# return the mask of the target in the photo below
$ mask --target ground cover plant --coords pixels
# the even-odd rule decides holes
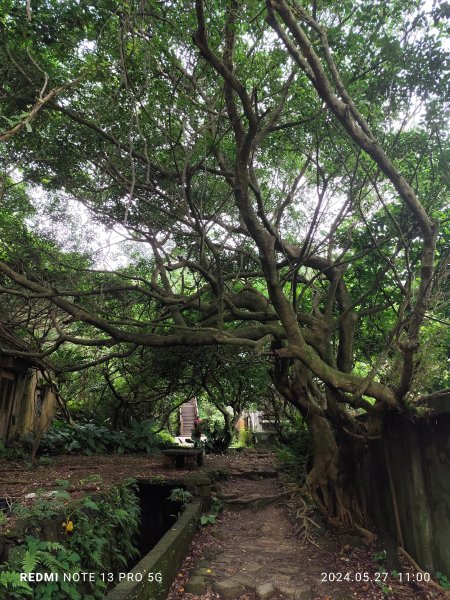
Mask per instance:
[[[115,452],[119,454],[136,453],[157,454],[160,449],[174,444],[174,438],[168,434],[156,433],[152,430],[152,422],[146,420],[142,421],[132,421],[130,428],[124,431],[117,431],[103,425],[99,425],[94,422],[77,422],[75,426],[69,424],[64,421],[54,421],[51,428],[42,436],[39,447],[40,452],[45,454],[78,453],[89,455],[94,454],[101,454],[109,452]]]
[[[110,582],[99,575],[104,572],[124,571],[138,554],[135,544],[135,538],[139,528],[140,511],[134,480],[125,480],[94,500],[88,496],[74,501],[67,489],[70,482],[60,479],[56,488],[50,495],[42,490],[31,507],[17,504],[11,510],[27,522],[27,533],[22,543],[10,551],[7,563],[0,565],[0,588],[9,598],[64,599],[70,598],[74,600],[103,598]],[[33,584],[20,580],[20,573],[63,573],[75,575],[83,571],[98,574],[94,581],[65,581],[60,578],[56,581],[43,581]],[[42,539],[42,521],[48,519],[58,520],[61,528],[60,542]]]

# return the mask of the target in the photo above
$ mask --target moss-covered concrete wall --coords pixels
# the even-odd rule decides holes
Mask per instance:
[[[165,600],[171,584],[174,579],[179,565],[184,557],[198,525],[198,518],[201,512],[202,502],[201,498],[195,498],[188,506],[174,525],[155,546],[127,575],[128,580],[120,583],[106,596],[106,600]]]
[[[407,420],[394,415],[389,418],[382,438],[372,443],[363,462],[360,480],[362,484],[362,494],[368,510],[379,530],[387,533],[406,549],[423,569],[433,574],[437,571],[450,575],[450,398],[431,416]]]

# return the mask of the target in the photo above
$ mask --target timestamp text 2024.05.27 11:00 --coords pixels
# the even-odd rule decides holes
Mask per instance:
[[[429,582],[431,578],[430,574],[426,572],[418,572],[414,573],[408,572],[394,572],[390,574],[387,572],[376,572],[372,574],[368,572],[323,572],[320,579],[324,582],[337,582],[341,581],[350,582],[367,582],[372,581],[384,583],[387,583],[388,579],[392,578],[401,583],[407,583],[411,581],[420,582]]]

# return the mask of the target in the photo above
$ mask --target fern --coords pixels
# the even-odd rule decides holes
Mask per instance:
[[[81,600],[81,594],[75,589],[73,585],[71,585],[67,582],[63,581],[60,585],[62,591],[66,593],[68,599],[73,600]]]
[[[27,550],[24,555],[22,561],[22,569],[24,573],[30,573],[35,571],[36,567],[39,562],[39,556],[38,552],[33,552],[33,550]]]
[[[14,571],[0,571],[0,597],[4,597],[3,594],[2,589],[7,591],[7,598],[30,598],[33,594],[33,590],[26,581],[22,581],[18,572]]]
[[[58,542],[54,542],[46,541],[45,543],[44,541],[45,547],[45,549],[51,551],[56,551],[65,550],[65,547],[61,544]]]
[[[55,570],[58,565],[58,564],[53,555],[46,552],[40,552],[39,555],[39,559],[41,563],[46,569],[50,571]]]
[[[0,572],[0,599],[5,586],[8,591],[8,598],[20,598],[33,596],[34,600],[89,600],[102,600],[108,585],[98,577],[94,584],[84,583],[82,596],[75,582],[60,581],[54,582],[41,582],[34,584],[32,590],[26,582],[20,582],[19,572],[76,573],[82,570],[97,572],[108,570],[126,569],[131,558],[138,553],[133,541],[138,530],[140,513],[136,481],[128,480],[120,486],[111,488],[101,501],[94,501],[88,498],[69,507],[64,503],[67,492],[63,490],[67,482],[60,480],[61,491],[51,499],[41,498],[31,507],[23,507],[23,516],[37,522],[56,512],[59,519],[63,513],[67,522],[69,516],[74,525],[72,533],[66,536],[63,543],[44,541],[30,535],[25,538],[23,545],[10,551],[8,564]],[[21,586],[13,593],[13,586]]]

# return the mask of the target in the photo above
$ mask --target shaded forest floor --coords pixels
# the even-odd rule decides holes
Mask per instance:
[[[87,492],[104,490],[114,484],[122,481],[126,478],[147,478],[158,476],[170,478],[174,478],[174,470],[162,468],[162,458],[158,456],[154,457],[145,455],[124,455],[112,454],[87,456],[77,455],[61,455],[51,457],[48,462],[38,463],[33,468],[28,462],[21,460],[15,461],[0,459],[0,497],[8,496],[15,501],[24,501],[27,494],[34,493],[39,489],[48,490],[55,490],[55,483],[59,480],[69,480],[69,491],[74,498],[83,495]],[[186,470],[177,470],[176,474],[189,472]]]
[[[225,456],[207,456],[202,470],[226,469],[229,477],[213,486],[216,495],[225,499],[226,505],[216,524],[200,528],[171,588],[168,600],[335,600],[396,598],[400,600],[442,599],[447,597],[423,583],[400,583],[394,576],[377,576],[383,564],[374,560],[380,549],[347,532],[330,532],[322,527],[311,542],[304,542],[296,533],[295,508],[278,475],[273,455],[267,452],[246,451]],[[59,456],[32,468],[23,461],[0,460],[0,502],[31,504],[35,499],[25,497],[40,490],[53,490],[58,479],[69,481],[69,491],[73,498],[102,491],[128,477],[176,479],[190,471],[183,469],[164,468],[160,457],[129,455]],[[404,580],[415,570],[400,558]],[[264,506],[264,498],[272,498]]]

